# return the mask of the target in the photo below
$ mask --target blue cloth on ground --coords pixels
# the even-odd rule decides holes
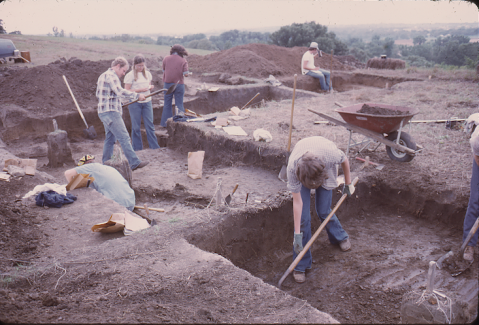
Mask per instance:
[[[44,191],[39,193],[36,197],[36,205],[43,207],[44,206],[59,208],[60,208],[65,204],[69,204],[74,202],[77,198],[73,195],[69,193],[66,194],[66,196],[58,193],[52,190],[48,190],[50,191]]]

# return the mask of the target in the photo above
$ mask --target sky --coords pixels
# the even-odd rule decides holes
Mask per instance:
[[[53,25],[65,31],[65,35],[77,35],[96,34],[100,35],[123,34],[137,35],[156,34],[179,36],[198,33],[215,34],[234,29],[247,30],[276,27],[313,21],[329,28],[342,25],[398,23],[415,24],[444,23],[479,23],[478,7],[466,1],[437,1],[421,0],[417,1],[399,0],[371,1],[339,0],[297,0],[293,1],[281,0],[0,0],[0,16],[7,32],[20,31],[26,35],[45,35],[52,32]]]

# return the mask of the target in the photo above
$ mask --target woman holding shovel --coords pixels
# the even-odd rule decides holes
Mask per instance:
[[[151,98],[150,96],[143,101],[139,101],[128,105],[128,108],[131,120],[131,132],[132,144],[134,151],[142,150],[143,146],[141,134],[141,120],[143,117],[143,122],[145,127],[149,149],[156,149],[160,148],[155,132],[153,121],[153,112]],[[134,57],[132,70],[126,74],[124,79],[125,89],[147,96],[150,94],[150,90],[154,87],[151,83],[152,79],[151,73],[147,69],[144,55],[139,54]]]
[[[165,94],[163,111],[160,126],[166,127],[167,120],[174,115],[172,109],[172,105],[173,95],[175,98],[175,107],[184,114],[185,110],[183,104],[183,99],[185,90],[184,79],[185,76],[189,76],[190,72],[188,70],[188,64],[185,58],[188,54],[185,48],[182,45],[176,44],[170,49],[170,55],[165,57],[163,60],[163,76],[164,88],[167,89],[173,85],[177,84],[175,91],[171,94]]]

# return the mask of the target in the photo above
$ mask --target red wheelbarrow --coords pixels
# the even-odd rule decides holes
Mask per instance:
[[[338,103],[334,103],[342,108],[334,110],[339,113],[345,122],[340,121],[325,114],[310,109],[308,110],[326,119],[335,124],[346,127],[350,132],[349,142],[346,154],[348,154],[351,147],[363,144],[366,144],[360,151],[369,145],[373,141],[379,142],[378,146],[382,143],[386,145],[386,150],[389,157],[393,160],[401,162],[408,162],[412,160],[418,152],[422,150],[414,141],[410,135],[402,131],[404,125],[410,121],[413,116],[419,112],[419,109],[376,103],[367,102],[346,107]],[[382,115],[357,112],[362,109],[364,105],[375,108],[382,108],[388,110],[396,111],[394,115]],[[351,145],[352,137],[353,132],[359,133],[367,137],[367,140]]]

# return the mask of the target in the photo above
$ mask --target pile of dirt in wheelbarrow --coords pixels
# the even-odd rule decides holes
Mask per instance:
[[[253,43],[234,47],[230,49],[217,52],[203,56],[195,55],[191,55],[187,58],[189,65],[191,71],[204,73],[209,72],[218,72],[242,75],[242,76],[256,78],[264,78],[270,75],[279,76],[284,76],[296,74],[301,74],[301,63],[302,55],[307,51],[308,47],[297,47],[289,48],[273,45]],[[354,70],[355,67],[345,64],[340,61],[333,55],[332,60],[330,54],[323,53],[323,56],[315,59],[315,64],[320,66],[320,68],[347,71]]]
[[[396,110],[378,106],[371,106],[367,104],[365,104],[361,107],[362,108],[356,112],[358,113],[376,115],[382,115],[386,116],[397,115],[408,115],[411,113],[408,111],[404,111]]]

